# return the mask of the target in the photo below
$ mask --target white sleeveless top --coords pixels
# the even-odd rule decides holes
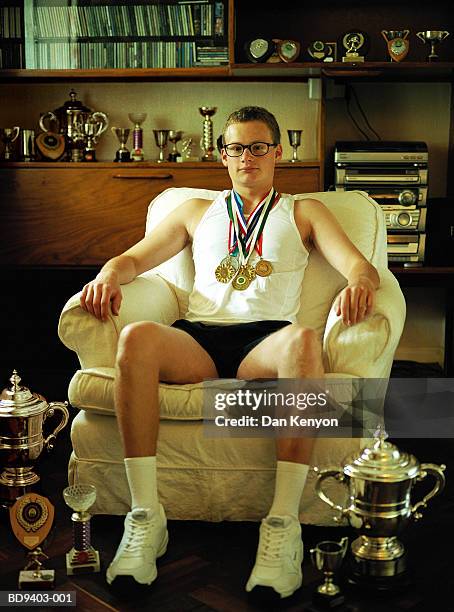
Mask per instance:
[[[217,197],[204,214],[195,231],[192,244],[192,250],[195,269],[195,279],[193,289],[189,298],[189,308],[185,318],[190,321],[198,321],[210,324],[230,324],[263,320],[287,320],[294,323],[300,307],[301,288],[309,254],[303,243],[294,218],[294,198],[284,193],[269,213],[263,233],[262,250],[262,258],[272,263],[273,271],[268,277],[257,276],[245,290],[235,290],[230,283],[220,283],[215,276],[215,269],[224,257],[228,256],[228,241],[229,219],[225,198],[230,191],[226,190]],[[254,265],[260,258],[255,250],[248,262]]]

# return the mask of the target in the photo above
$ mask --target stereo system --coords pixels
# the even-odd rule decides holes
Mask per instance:
[[[399,263],[405,266],[417,266],[423,264],[425,257],[428,178],[428,150],[425,142],[410,142],[380,141],[376,142],[338,141],[335,147],[335,186],[338,191],[362,190],[380,204],[385,214],[388,240],[388,261]]]

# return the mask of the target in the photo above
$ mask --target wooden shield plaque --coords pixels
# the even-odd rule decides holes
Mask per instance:
[[[14,534],[21,544],[29,550],[33,550],[39,546],[47,537],[52,527],[54,518],[54,507],[51,502],[47,498],[35,493],[28,493],[17,500],[13,506],[9,508],[11,526]]]

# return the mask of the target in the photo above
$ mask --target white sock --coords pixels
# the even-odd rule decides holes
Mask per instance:
[[[308,473],[309,469],[309,465],[294,462],[284,461],[277,461],[274,499],[270,510],[268,516],[272,515],[283,516],[289,515],[298,518],[299,516],[299,509],[301,497]]]
[[[131,509],[138,507],[151,509],[154,513],[159,511],[159,505],[157,487],[156,460],[156,456],[141,457],[124,458],[127,478],[131,495]]]

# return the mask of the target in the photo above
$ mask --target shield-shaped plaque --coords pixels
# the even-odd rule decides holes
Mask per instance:
[[[388,52],[391,58],[395,61],[399,62],[405,58],[409,50],[409,40],[402,38],[394,38],[394,39],[387,41]]]
[[[33,550],[42,544],[51,530],[54,518],[54,507],[51,502],[47,498],[35,493],[28,493],[17,500],[9,510],[10,516],[10,520],[13,532],[20,543],[28,549]]]
[[[277,43],[277,52],[281,60],[285,62],[291,62],[295,61],[298,57],[300,53],[300,42],[293,40],[279,40]]]

